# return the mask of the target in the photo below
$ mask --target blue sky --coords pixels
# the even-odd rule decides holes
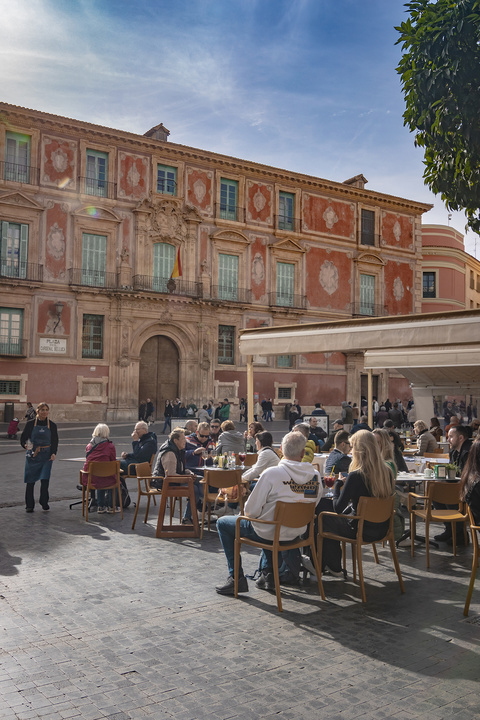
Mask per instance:
[[[413,137],[403,125],[403,99],[396,68],[401,52],[394,27],[405,19],[404,0],[123,0],[0,0],[0,67],[1,99],[7,102],[142,134],[160,121],[171,130],[171,141],[338,181],[363,173],[369,181],[367,188],[435,204],[434,210],[424,216],[424,223],[448,224],[448,214],[440,199],[433,196],[423,184],[422,150],[414,148]],[[453,213],[450,224],[463,233],[465,222],[463,214]],[[475,254],[475,235],[470,233],[465,237],[467,250]]]

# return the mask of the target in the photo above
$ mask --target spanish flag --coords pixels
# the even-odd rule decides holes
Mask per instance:
[[[180,254],[180,248],[179,250],[178,248],[175,262],[171,276],[171,279],[178,278],[182,276],[182,272]]]

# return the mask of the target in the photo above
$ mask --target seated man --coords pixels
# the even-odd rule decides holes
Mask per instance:
[[[185,433],[187,436],[196,433],[198,425],[197,421],[193,419],[191,419],[186,421],[184,427]]]
[[[323,447],[327,434],[319,424],[317,418],[312,416],[309,420],[310,430],[310,439],[314,440],[317,446],[317,452]]]
[[[154,466],[153,475],[163,478],[166,474],[171,475],[194,475],[191,471],[186,469],[185,460],[185,454],[186,438],[183,428],[175,428],[170,434],[168,438],[162,445],[159,450]],[[152,481],[152,486],[162,488],[162,480],[158,481]]]
[[[279,464],[280,460],[278,456],[272,448],[273,441],[271,433],[267,431],[256,433],[255,439],[257,451],[258,454],[256,463],[245,471],[242,475],[242,480],[251,482],[255,479],[258,479],[263,471],[270,467],[273,467]]]
[[[306,442],[304,454],[303,458],[303,462],[311,463],[314,457],[316,450],[316,446],[314,440],[310,439],[310,428],[308,424],[300,421],[293,426],[292,432],[299,432],[303,434],[305,438]]]
[[[245,513],[251,520],[240,520],[243,536],[262,541],[274,540],[274,525],[255,524],[254,519],[273,520],[277,501],[292,502],[306,501],[317,504],[323,493],[323,486],[318,472],[308,463],[302,462],[306,442],[303,434],[299,432],[292,432],[283,437],[282,450],[284,457],[277,466],[266,469],[249,497],[245,506]],[[217,522],[217,528],[222,546],[226,556],[229,573],[228,582],[215,588],[218,593],[224,595],[234,595],[234,543],[237,518],[233,516],[223,516]],[[274,590],[272,551],[262,550],[262,574],[256,584],[260,589]],[[303,534],[307,528],[293,528],[282,527],[280,534],[281,541],[290,541]],[[248,592],[248,584],[240,564],[238,588],[239,592]]]
[[[315,408],[312,412],[312,416],[324,416],[327,414],[320,403],[315,403]]]
[[[213,466],[213,460],[211,453],[214,447],[209,435],[209,424],[206,422],[200,422],[195,433],[189,435],[186,439],[185,460],[186,468],[199,477],[204,475],[203,469],[200,469],[203,464]],[[203,493],[197,478],[194,484],[195,498],[198,506],[203,499]],[[182,521],[185,525],[190,522],[192,517],[190,503],[188,500],[183,517]],[[208,452],[208,458],[203,458],[204,450]]]
[[[322,448],[322,452],[326,452],[331,450],[334,446],[335,442],[335,437],[338,431],[344,429],[344,424],[342,419],[336,419],[333,424],[333,429],[326,440]]]
[[[121,471],[128,474],[128,464],[135,463],[150,462],[152,457],[157,451],[157,435],[152,431],[149,432],[147,423],[144,421],[139,421],[135,426],[133,433],[131,434],[133,451],[130,453],[122,452],[121,457]]]
[[[353,434],[359,430],[366,429],[364,430],[372,431],[372,429],[368,424],[368,416],[364,415],[363,414],[360,418],[360,423],[356,424],[352,429],[350,434]]]
[[[460,425],[451,425],[447,438],[450,447],[449,456],[449,462],[457,467],[457,476],[461,475],[467,460],[472,443],[469,430],[465,427]],[[446,529],[441,534],[435,535],[435,540],[446,541],[453,546],[452,535],[452,528],[450,523],[444,523]],[[455,523],[457,545],[463,545],[465,541],[463,531],[462,523]],[[441,509],[447,508],[458,509],[458,505],[444,505],[440,503],[434,503],[435,507]]]
[[[349,432],[342,430],[337,432],[335,438],[335,449],[330,454],[326,461],[324,473],[327,475],[348,472],[351,461],[351,458],[346,454],[350,452],[350,447]]]

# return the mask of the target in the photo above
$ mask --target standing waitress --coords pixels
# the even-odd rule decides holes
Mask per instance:
[[[48,490],[52,464],[56,457],[58,445],[58,434],[56,424],[48,419],[49,407],[47,403],[39,403],[36,412],[36,418],[27,422],[20,439],[21,446],[27,449],[25,466],[24,481],[26,485],[25,497],[26,507],[26,512],[30,513],[34,511],[35,502],[34,497],[34,485],[37,480],[41,482],[40,495],[40,503],[44,511],[49,509],[48,501],[49,497]]]

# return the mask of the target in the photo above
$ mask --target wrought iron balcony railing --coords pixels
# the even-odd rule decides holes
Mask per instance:
[[[23,339],[9,339],[0,336],[0,356],[11,357],[26,357],[27,353],[27,341]]]
[[[359,316],[364,317],[374,317],[385,316],[389,314],[387,308],[383,305],[358,302],[350,304],[352,316],[357,317]]]
[[[28,165],[20,165],[5,161],[0,161],[0,175],[4,180],[9,181],[34,185],[39,185],[39,169]]]
[[[6,278],[42,282],[43,280],[43,266],[41,265],[17,261],[12,262],[2,261],[0,264],[0,278]]]
[[[99,197],[113,199],[116,197],[116,183],[112,183],[101,179],[84,177],[79,177],[79,182],[80,192],[84,194]]]
[[[228,302],[251,303],[251,290],[243,288],[239,288],[228,286],[212,286],[212,299],[221,300]]]
[[[286,293],[271,292],[269,295],[269,305],[273,307],[277,307],[297,309],[306,309],[306,297],[303,295],[290,294]]]
[[[275,215],[275,227],[279,230],[294,232],[301,232],[301,219],[286,215]]]
[[[201,283],[183,280],[182,278],[160,278],[143,275],[135,275],[133,278],[133,286],[134,290],[146,291],[176,295],[181,295],[191,297],[201,297],[202,287]]]
[[[228,220],[235,222],[245,222],[245,212],[244,208],[237,206],[231,205],[227,203],[217,203],[216,206],[216,217],[221,219]]]
[[[117,287],[117,277],[116,273],[100,271],[101,270],[90,270],[79,268],[72,268],[69,272],[69,284],[74,285],[113,289]]]

